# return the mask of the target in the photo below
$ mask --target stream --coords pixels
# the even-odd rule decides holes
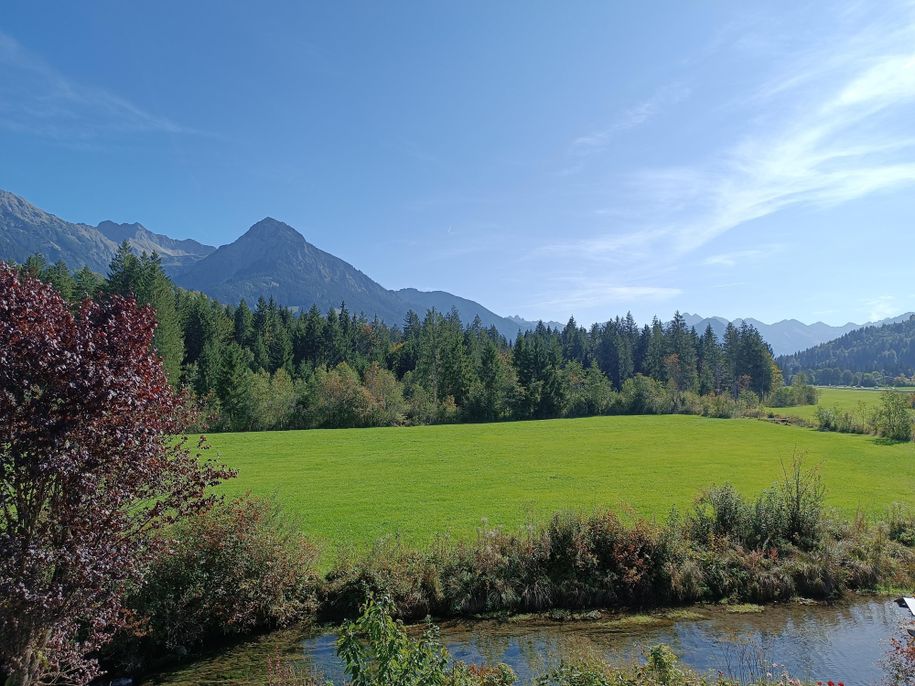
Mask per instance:
[[[591,614],[589,618],[558,621],[542,615],[517,617],[506,620],[447,621],[440,624],[441,637],[454,659],[489,664],[505,662],[519,675],[518,684],[523,684],[560,662],[561,656],[584,652],[597,653],[609,659],[637,660],[644,648],[660,643],[668,644],[686,664],[698,670],[720,672],[743,679],[784,672],[812,682],[832,680],[852,684],[879,684],[885,675],[881,664],[887,653],[891,637],[902,638],[912,617],[888,598],[859,598],[834,605],[785,604],[760,608],[752,606],[700,606],[645,615]],[[231,648],[144,682],[185,686],[192,684],[261,684],[270,659],[292,660],[341,684],[344,671],[335,651],[336,635],[330,632],[305,637],[299,631],[278,632]]]

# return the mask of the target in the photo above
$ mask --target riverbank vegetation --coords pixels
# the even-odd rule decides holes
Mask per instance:
[[[638,610],[703,602],[766,603],[802,598],[832,600],[850,592],[909,586],[915,582],[915,513],[898,506],[880,518],[843,519],[826,510],[821,479],[797,463],[787,466],[781,480],[750,500],[727,484],[706,490],[685,511],[672,513],[663,524],[640,519],[627,524],[609,510],[586,515],[559,513],[546,524],[513,531],[482,527],[474,539],[461,542],[440,541],[426,549],[386,540],[367,552],[340,557],[327,574],[316,571],[313,546],[271,515],[272,509],[263,503],[234,500],[168,533],[174,555],[161,558],[150,568],[151,585],[134,597],[132,607],[145,630],[123,639],[111,663],[136,669],[147,655],[181,657],[235,636],[301,622],[335,622],[355,617],[370,598],[385,597],[392,616],[408,621],[436,618],[492,616],[544,611],[573,612],[594,609]]]

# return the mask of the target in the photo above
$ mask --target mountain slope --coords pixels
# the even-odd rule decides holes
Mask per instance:
[[[533,328],[537,324],[529,322],[499,316],[478,303],[443,291],[420,291],[411,287],[394,291],[409,307],[420,315],[433,308],[440,312],[447,314],[453,308],[459,312],[462,322],[466,324],[472,323],[476,317],[480,318],[482,325],[486,328],[493,326],[506,338],[513,340],[519,333]]]
[[[67,222],[36,207],[22,198],[0,189],[0,258],[23,263],[31,254],[40,253],[50,262],[64,261],[72,270],[87,266],[94,271],[104,274],[118,246],[94,227]]]
[[[159,254],[162,260],[163,267],[170,273],[200,260],[214,251],[215,247],[203,244],[191,239],[174,239],[166,235],[152,232],[139,223],[126,223],[120,224],[107,220],[100,223],[96,228],[107,238],[118,245],[125,240],[138,252],[155,252]]]
[[[261,297],[272,297],[281,305],[305,309],[315,304],[322,312],[345,304],[350,311],[364,314],[369,318],[377,317],[392,325],[401,325],[408,311],[412,309],[422,317],[430,308],[446,313],[455,307],[464,323],[470,323],[478,315],[485,327],[495,326],[500,333],[510,339],[535,324],[500,317],[478,303],[443,291],[426,292],[410,288],[393,291],[385,288],[351,265],[307,242],[303,236],[287,224],[268,217],[254,225],[236,241],[222,247],[174,276],[176,283],[182,287],[201,291],[223,302],[236,303],[242,299],[252,302]]]
[[[402,300],[344,261],[311,245],[296,230],[284,223],[268,217],[252,226],[245,234],[232,243],[222,246],[206,257],[175,276],[176,283],[182,287],[201,291],[223,302],[236,303],[243,299],[252,302],[261,297],[273,297],[280,305],[307,308],[313,304],[323,311],[344,303],[350,311],[363,313],[370,317],[375,315],[389,323],[400,324],[406,311]]]
[[[789,355],[838,338],[852,331],[865,327],[880,326],[907,320],[912,313],[902,315],[877,322],[862,324],[849,323],[839,326],[834,326],[819,322],[807,325],[795,319],[783,320],[770,325],[752,318],[732,320],[735,326],[739,326],[743,323],[754,326],[771,346],[776,356]],[[701,334],[709,324],[717,336],[721,338],[728,323],[727,319],[720,317],[704,318],[700,316],[686,313],[684,316],[688,325],[696,329]]]
[[[845,383],[842,372],[849,372],[853,374],[878,373],[889,379],[900,375],[910,377],[915,375],[915,315],[910,315],[905,321],[877,326],[868,326],[848,333],[832,341],[818,345],[797,354],[780,357],[778,362],[782,369],[790,374],[803,372],[818,383],[834,384]]]
[[[138,251],[155,252],[160,254],[164,268],[170,272],[197,261],[216,249],[191,240],[176,240],[164,235],[151,232],[140,224],[119,224],[107,220],[94,227],[84,224],[68,222],[37,207],[15,194],[0,190],[0,258],[22,262],[35,253],[40,253],[51,263],[63,260],[72,271],[85,266],[98,273],[105,274],[119,244],[125,240]]]
[[[98,273],[105,274],[119,244],[126,240],[136,251],[157,252],[167,273],[180,285],[202,291],[224,302],[236,303],[243,298],[253,303],[260,297],[273,297],[280,303],[301,308],[317,305],[323,312],[344,302],[350,310],[378,317],[390,324],[401,324],[408,310],[412,309],[422,316],[432,306],[445,314],[455,307],[466,324],[479,315],[485,327],[494,326],[507,338],[513,338],[521,331],[533,328],[537,323],[497,315],[476,302],[443,291],[425,292],[410,288],[397,292],[386,289],[344,261],[311,245],[296,231],[284,223],[268,218],[257,224],[235,242],[217,249],[193,240],[180,240],[150,231],[141,224],[104,221],[96,226],[68,222],[42,210],[15,194],[0,190],[0,258],[22,263],[34,253],[40,253],[51,262],[63,261],[73,271],[86,266]]]

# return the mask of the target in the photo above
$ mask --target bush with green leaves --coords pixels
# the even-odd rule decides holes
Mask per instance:
[[[717,538],[726,537],[749,548],[765,550],[771,548],[783,549],[790,545],[806,550],[816,546],[822,537],[824,488],[816,471],[805,471],[800,460],[796,457],[791,466],[784,469],[782,480],[761,493],[753,502],[748,502],[730,483],[709,489],[699,498],[689,519],[690,537],[695,541],[708,543]]]
[[[868,414],[864,407],[859,407],[859,412],[852,412],[835,408],[817,407],[815,416],[818,429],[822,431],[833,431],[843,433],[865,434],[870,431]]]
[[[621,412],[625,414],[664,414],[670,412],[671,402],[670,392],[660,381],[640,374],[637,374],[624,382],[621,389],[619,401]]]
[[[344,623],[337,644],[337,652],[343,662],[350,686],[511,686],[515,681],[515,674],[504,664],[492,669],[481,668],[460,663],[449,665],[448,652],[440,641],[437,627],[430,624],[418,639],[411,638],[401,623],[392,618],[390,601],[369,596],[358,619]]]
[[[803,374],[798,374],[793,377],[791,386],[782,386],[771,393],[768,399],[767,404],[772,407],[786,407],[804,405],[816,405],[818,398],[818,394],[816,388],[808,384]]]
[[[911,406],[908,394],[892,391],[884,391],[881,395],[881,402],[873,416],[875,432],[881,437],[895,441],[911,441],[913,436],[913,422],[909,411]]]

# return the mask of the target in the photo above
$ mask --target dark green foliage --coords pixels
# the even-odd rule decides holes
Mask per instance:
[[[910,399],[906,394],[890,391],[886,391],[881,394],[881,402],[874,415],[874,424],[875,432],[881,437],[896,441],[911,441],[913,434],[913,422],[909,411],[911,407]]]
[[[837,408],[818,407],[816,413],[817,426],[820,430],[848,433],[871,433],[889,441],[900,441],[907,442],[913,440],[912,394],[895,391],[884,391],[880,397],[880,404],[876,407],[869,407],[861,401],[854,412]]]
[[[689,520],[690,534],[694,540],[709,544],[716,539],[726,538],[749,548],[764,550],[774,549],[785,550],[790,546],[810,551],[820,543],[823,532],[823,502],[824,492],[821,481],[815,472],[804,472],[799,460],[795,459],[791,467],[785,469],[783,479],[761,494],[752,502],[748,502],[729,484],[710,489],[700,497]]]
[[[818,395],[816,388],[806,383],[806,377],[802,374],[796,374],[794,377],[790,386],[781,386],[774,391],[767,400],[767,404],[772,407],[790,407],[806,405],[817,405]]]
[[[177,385],[180,380],[182,364],[184,360],[184,335],[178,313],[176,288],[164,273],[159,256],[155,253],[136,256],[126,241],[119,248],[109,267],[109,275],[105,289],[108,293],[135,298],[140,304],[153,306],[157,322],[154,340],[154,347],[162,359],[166,374],[172,384]]]
[[[297,314],[269,299],[259,298],[253,310],[245,302],[225,307],[203,294],[176,289],[165,276],[158,255],[135,254],[125,242],[112,261],[107,282],[95,282],[85,270],[71,277],[62,265],[49,266],[37,255],[21,268],[42,277],[73,298],[100,292],[132,295],[155,308],[158,322],[154,341],[172,383],[188,387],[204,407],[210,429],[242,431],[323,427],[328,428],[585,416],[618,413],[691,413],[727,418],[744,412],[757,396],[777,385],[770,350],[752,327],[730,328],[722,345],[708,328],[700,338],[678,312],[666,327],[658,320],[640,330],[630,314],[587,329],[578,326],[573,317],[560,332],[541,324],[509,343],[495,328],[485,328],[478,317],[466,327],[455,309],[445,315],[430,309],[422,319],[412,311],[407,314],[402,330],[352,314],[344,303],[322,315],[315,307]]]
[[[816,411],[817,428],[823,431],[834,431],[844,433],[854,433],[861,434],[869,432],[867,417],[869,413],[863,406],[859,406],[858,412],[852,412],[835,408],[818,407]]]
[[[626,524],[611,512],[557,514],[549,523],[514,533],[483,527],[475,540],[456,542],[443,538],[424,549],[410,548],[394,537],[380,541],[368,553],[338,552],[335,565],[322,580],[313,577],[314,550],[277,522],[275,510],[257,501],[233,503],[180,528],[171,556],[159,560],[151,572],[150,585],[137,596],[134,605],[148,623],[147,650],[158,651],[189,647],[250,627],[279,625],[295,617],[334,620],[363,616],[345,627],[339,647],[353,683],[507,684],[506,672],[445,664],[434,633],[407,642],[395,617],[403,620],[556,610],[633,609],[692,602],[773,602],[798,597],[833,599],[850,590],[909,584],[915,579],[915,521],[911,512],[897,506],[884,521],[834,521],[824,515],[819,479],[795,461],[780,482],[750,501],[728,486],[710,489],[698,499],[693,513],[683,519],[674,512],[664,525],[642,521]],[[587,672],[562,671],[570,683],[605,683],[575,680]],[[418,665],[421,672],[406,672],[407,663]],[[639,680],[609,683],[666,683]]]

